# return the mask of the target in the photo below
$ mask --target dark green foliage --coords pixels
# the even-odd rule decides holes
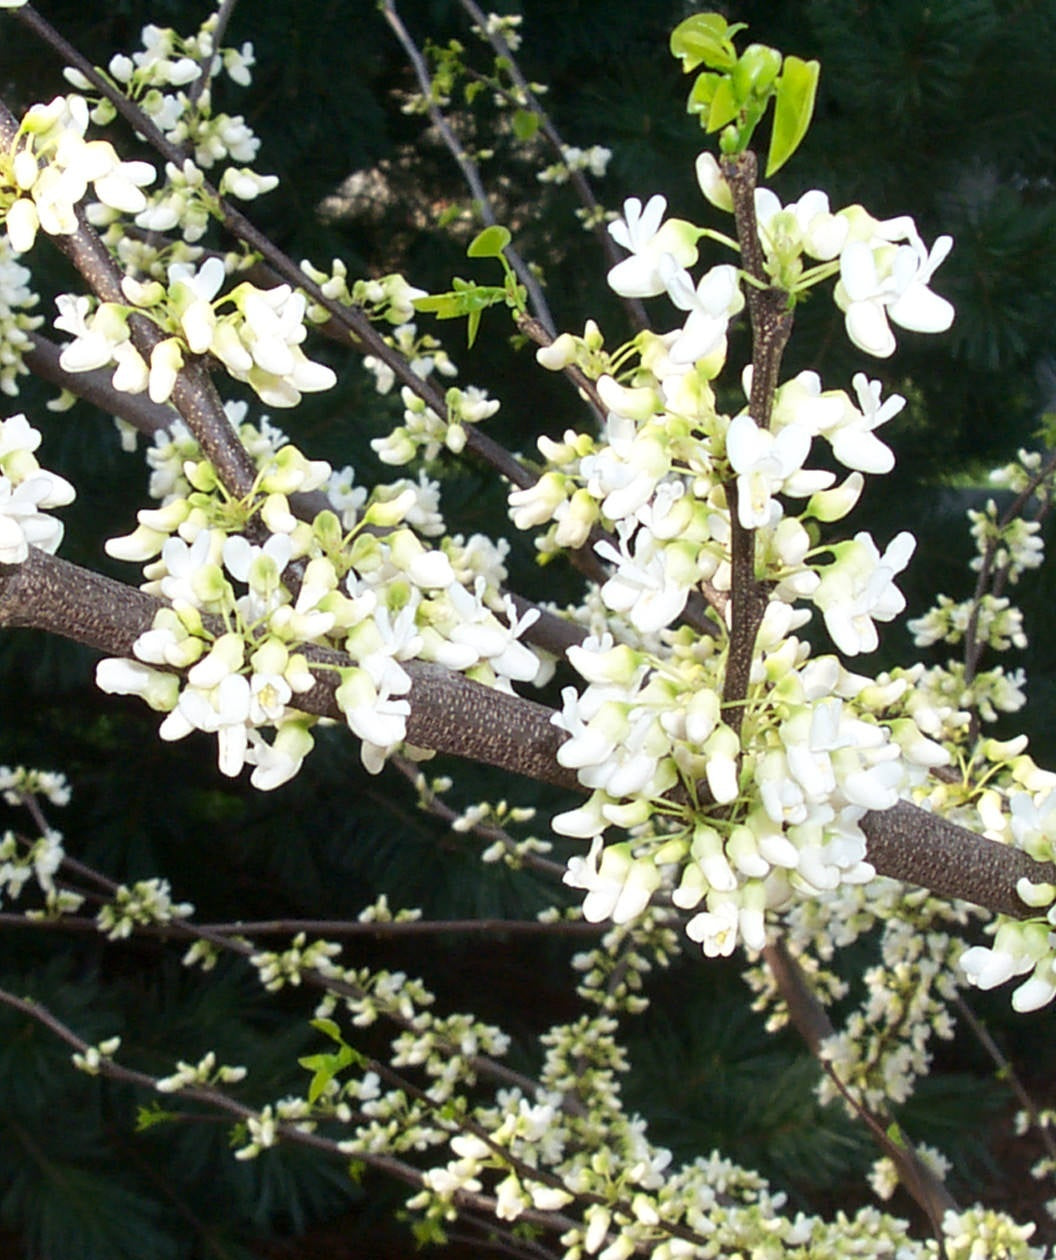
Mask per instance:
[[[771,1179],[776,1187],[794,1187],[806,1203],[817,1193],[851,1185],[874,1157],[867,1139],[837,1107],[820,1107],[813,1094],[820,1072],[813,1058],[792,1035],[775,1037],[765,1032],[760,1017],[748,1010],[736,969],[719,967],[707,985],[699,986],[699,971],[690,959],[672,980],[677,997],[643,1017],[641,1030],[630,1030],[629,1049],[633,1071],[626,1090],[631,1108],[651,1117],[654,1140],[670,1147],[680,1160],[715,1151]]]

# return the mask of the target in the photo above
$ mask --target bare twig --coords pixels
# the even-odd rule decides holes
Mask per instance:
[[[846,1102],[865,1124],[880,1148],[895,1164],[904,1187],[927,1215],[941,1247],[943,1238],[942,1217],[947,1210],[956,1210],[957,1205],[943,1184],[927,1166],[923,1164],[910,1144],[894,1140],[890,1134],[891,1118],[871,1112],[847,1088],[821,1051],[823,1042],[836,1033],[827,1014],[807,984],[800,966],[779,937],[766,946],[764,958],[788,1008],[790,1018],[806,1045]]]
[[[435,101],[428,69],[424,58],[397,12],[395,0],[385,0],[380,9],[408,58],[416,76],[432,122],[455,161],[472,196],[474,210],[487,227],[498,223],[491,201],[483,184],[477,164],[464,147]],[[555,325],[541,285],[529,266],[512,246],[507,246],[504,253],[518,278],[525,288],[536,317],[553,337]]]
[[[541,131],[551,145],[559,159],[563,161],[567,146],[549,114],[542,105],[522,71],[508,43],[500,31],[489,31],[486,16],[474,0],[460,0],[461,5],[501,59],[517,89],[518,103],[532,111],[538,119]],[[583,170],[571,168],[569,172],[569,180],[594,226],[593,230],[609,268],[620,262],[623,256],[602,221],[602,209]],[[648,329],[650,324],[643,305],[639,299],[621,298],[631,323],[638,330]]]

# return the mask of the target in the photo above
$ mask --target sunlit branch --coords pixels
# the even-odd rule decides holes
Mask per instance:
[[[412,679],[407,742],[581,792],[575,772],[559,765],[555,754],[566,736],[551,723],[552,710],[541,704],[487,687],[431,664],[411,660],[404,665]],[[932,890],[937,895],[954,897],[1021,919],[1037,915],[1018,898],[1015,885],[1023,877],[1035,883],[1056,882],[1056,867],[1036,862],[1024,851],[992,841],[902,800],[889,810],[868,812],[860,823],[868,839],[867,857],[878,873]],[[0,567],[0,627],[36,627],[118,656],[133,657],[133,644],[164,604],[144,592],[31,548],[26,563]],[[303,711],[344,721],[334,697],[336,679],[327,666],[350,666],[353,662],[341,653],[308,647],[304,651],[316,673],[316,685],[297,700]]]

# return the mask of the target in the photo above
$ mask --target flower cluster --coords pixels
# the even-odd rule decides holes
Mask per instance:
[[[402,275],[395,273],[375,278],[355,280],[350,289],[347,268],[342,260],[334,258],[329,274],[303,259],[300,266],[307,276],[318,285],[326,297],[343,305],[360,307],[372,320],[381,320],[397,326],[395,344],[410,361],[420,357],[406,341],[415,334],[414,326],[408,323],[413,317],[415,300],[426,295],[425,291],[415,288]],[[315,323],[324,323],[332,317],[324,307],[313,303],[308,310],[308,319]],[[414,370],[424,379],[430,373],[420,363]],[[439,349],[439,343],[429,339],[435,349]]]
[[[328,977],[336,977],[341,970],[331,961],[341,953],[341,946],[333,942],[318,939],[307,944],[305,933],[298,933],[287,949],[280,951],[267,951],[251,955],[250,963],[257,971],[261,983],[268,992],[277,992],[287,985],[298,986],[304,973],[311,972]]]
[[[74,336],[59,358],[64,369],[71,372],[92,370],[115,363],[114,388],[133,394],[148,391],[153,402],[165,402],[170,397],[186,354],[215,356],[234,379],[248,383],[268,406],[295,407],[303,393],[330,389],[337,380],[331,368],[308,359],[300,347],[307,334],[304,295],[283,284],[264,291],[246,281],[220,295],[227,273],[223,260],[212,256],[198,268],[182,262],[169,265],[166,285],[156,280],[140,282],[127,275],[121,284],[129,305],[96,301],[84,296],[59,295],[56,327]],[[151,349],[149,365],[132,343],[128,320],[131,313],[145,314],[166,336]]]
[[[169,883],[166,879],[152,878],[138,881],[130,887],[123,884],[118,887],[109,902],[102,906],[96,916],[97,927],[111,940],[126,939],[139,927],[152,924],[163,925],[194,914],[193,904],[173,901]]]
[[[238,86],[249,86],[254,59],[252,44],[218,49],[214,39],[218,18],[213,12],[193,36],[183,37],[173,30],[150,24],[141,29],[141,50],[112,57],[106,70],[109,81],[138,105],[172,144],[194,152],[181,166],[166,164],[166,184],[135,210],[137,226],[149,232],[166,232],[179,227],[186,242],[198,240],[219,208],[203,193],[204,173],[220,163],[234,162],[242,165],[226,167],[219,181],[219,193],[249,201],[277,186],[277,177],[257,174],[248,164],[255,162],[260,142],[242,116],[213,111],[213,86],[224,73]],[[91,120],[104,126],[117,115],[111,100],[99,96],[92,98]],[[90,94],[96,89],[79,70],[67,66],[65,76],[79,91]],[[103,227],[115,218],[104,206],[93,209],[92,220]],[[184,91],[205,77],[208,83],[204,90]]]
[[[190,1086],[201,1085],[210,1086],[237,1083],[246,1077],[246,1069],[241,1066],[217,1064],[215,1051],[209,1051],[194,1065],[179,1060],[176,1072],[167,1077],[156,1080],[155,1089],[162,1093],[175,1093]]]
[[[61,476],[41,468],[33,453],[40,445],[41,435],[21,413],[0,421],[0,564],[19,564],[26,560],[31,545],[53,554],[57,551],[63,536],[63,525],[46,510],[70,504],[76,495],[73,487]]]
[[[6,802],[13,806],[23,804],[33,797],[42,796],[52,805],[62,807],[69,803],[71,795],[71,787],[65,775],[59,772],[39,770],[22,766],[12,767],[0,764],[0,789]]]
[[[258,1113],[248,1116],[239,1137],[243,1144],[238,1146],[234,1153],[234,1158],[241,1161],[255,1159],[265,1150],[277,1144],[280,1134],[280,1127],[288,1127],[307,1132],[313,1131],[314,1123],[307,1118],[310,1109],[303,1099],[289,1098],[280,1100],[274,1104],[268,1104]]]
[[[1044,560],[1044,542],[1041,536],[1041,524],[1039,520],[1028,520],[1017,514],[1004,521],[1000,520],[996,503],[991,498],[982,511],[970,509],[967,514],[971,524],[971,531],[978,553],[971,562],[972,571],[979,572],[987,561],[994,570],[1007,571],[1009,583],[1015,584],[1025,570],[1039,568]],[[997,470],[990,479],[996,481],[1004,470]]]
[[[918,1079],[926,1076],[931,1064],[930,1038],[951,1039],[955,1022],[947,1009],[963,979],[957,967],[963,948],[960,940],[940,928],[968,921],[966,909],[938,904],[924,892],[906,893],[888,886],[868,906],[874,913],[883,903],[893,906],[897,897],[898,915],[883,920],[880,944],[881,962],[865,971],[862,978],[867,995],[860,1009],[850,1013],[839,1032],[822,1044],[821,1055],[831,1067],[842,1086],[858,1103],[875,1112],[907,1101]],[[819,1085],[819,1096],[824,1103],[842,1096],[827,1076]]]
[[[765,425],[748,406],[733,417],[720,412],[712,382],[725,364],[729,324],[746,305],[739,274],[731,265],[714,266],[697,281],[690,272],[708,230],[666,215],[666,201],[655,196],[646,203],[631,198],[609,232],[629,255],[609,272],[609,285],[625,298],[667,297],[684,319],[664,335],[642,331],[627,345],[609,350],[596,326],[557,338],[536,356],[550,371],[574,367],[592,382],[605,416],[599,436],[567,431],[561,440],[538,440],[545,466],[536,484],[510,493],[511,520],[520,529],[548,525],[539,550],[582,547],[600,529],[594,550],[610,571],[596,591],[610,631],[566,652],[585,685],[566,688],[554,723],[567,734],[557,756],[592,794],[586,804],[554,819],[555,831],[592,841],[588,854],[571,858],[564,882],[585,892],[583,914],[590,921],[632,922],[661,893],[691,915],[686,931],[710,955],[764,947],[767,913],[793,897],[862,882],[872,875],[860,822],[866,811],[888,809],[949,755],[903,711],[888,714],[909,688],[904,679],[879,688],[811,649],[795,634],[817,609],[834,644],[847,657],[877,649],[877,624],[893,620],[906,605],[894,582],[915,550],[911,534],[898,534],[883,551],[866,532],[819,546],[825,527],[846,517],[858,501],[866,473],[887,473],[895,459],[876,431],[900,412],[905,402],[859,372],[853,393],[824,389],[818,375],[807,371],[777,386]],[[766,273],[791,301],[822,280],[839,275],[835,293],[853,343],[882,357],[895,348],[889,322],[927,332],[948,327],[953,309],[926,287],[950,240],[927,252],[909,218],[878,222],[858,206],[833,214],[824,195],[815,191],[784,207],[768,189],[756,189],[754,206]],[[769,601],[757,634],[746,696],[732,710],[721,701],[728,676],[734,534],[752,535],[755,580],[765,583]],[[710,200],[728,210],[733,196],[714,158],[697,161],[699,185]],[[825,442],[847,477],[807,465],[816,438]],[[601,837],[609,826],[628,830],[631,838],[607,846]],[[1016,633],[1007,620],[995,619],[994,632]],[[593,625],[590,601],[578,614]],[[752,399],[752,371],[742,381]]]
[[[78,229],[76,209],[91,185],[100,203],[117,211],[136,214],[147,206],[142,188],[156,178],[153,166],[142,161],[122,162],[109,142],[85,140],[89,119],[88,105],[81,96],[71,95],[33,106],[23,119],[8,150],[0,155],[0,214],[5,220],[9,246],[18,254],[30,251],[39,229],[50,235],[70,235]]]
[[[789,636],[765,646],[748,695],[739,734],[724,720],[717,689],[724,658],[684,633],[662,661],[646,651],[589,640],[568,655],[588,684],[582,695],[568,687],[563,710],[553,719],[569,736],[557,755],[593,793],[585,805],[554,818],[555,831],[593,839],[589,855],[570,859],[565,883],[587,891],[582,912],[591,921],[627,922],[640,915],[658,890],[665,887],[678,908],[696,911],[686,930],[710,954],[729,954],[740,941],[756,951],[765,945],[765,912],[797,891],[812,893],[871,878],[860,821],[866,811],[888,809],[928,766],[946,762],[946,753],[909,722],[888,727],[866,711],[858,715],[866,680],[847,673],[833,657],[811,658],[806,645]],[[634,839],[603,847],[601,834],[609,826],[632,827]]]
[[[543,183],[561,184],[566,183],[574,171],[587,171],[596,178],[603,178],[612,156],[611,150],[599,145],[593,145],[586,149],[574,146],[564,146],[561,151],[561,160],[539,171],[536,178]]]
[[[159,731],[163,739],[178,739],[197,729],[217,735],[221,771],[231,776],[252,765],[254,786],[270,790],[294,776],[313,744],[313,718],[297,708],[296,697],[316,686],[315,670],[337,670],[335,700],[363,744],[363,762],[374,773],[405,740],[411,678],[402,661],[429,660],[506,691],[541,674],[541,661],[519,638],[538,614],[519,616],[497,587],[505,575],[500,551],[483,538],[446,538],[443,549],[427,548],[408,524],[415,516],[430,528],[435,512],[435,488],[427,482],[377,486],[368,503],[350,489],[351,473],[335,482],[328,464],[309,461],[275,427],[241,425],[241,434],[259,469],[254,497],[234,504],[221,491],[215,472],[182,426],[154,443],[152,489],[163,506],[140,512],[137,530],[107,545],[112,556],[148,562],[145,589],[167,601],[134,646],[135,660],[107,659],[98,664],[97,681],[107,691],[138,695],[166,716]],[[301,521],[290,511],[290,494],[317,492],[330,485],[335,505]],[[346,668],[310,659],[312,646],[338,649],[351,660]],[[269,744],[261,732],[269,727],[276,733]]]
[[[457,454],[464,449],[467,437],[465,425],[480,423],[499,411],[500,401],[488,397],[484,390],[476,386],[461,388],[452,386],[446,392],[447,415],[442,417],[408,386],[401,388],[401,399],[404,405],[404,423],[382,438],[372,439],[371,445],[382,462],[391,466],[403,466],[419,456],[427,461],[435,460],[443,448]],[[438,370],[444,371],[442,362],[436,364]]]
[[[839,275],[833,299],[844,314],[847,336],[857,348],[876,357],[888,358],[897,346],[891,323],[910,331],[936,333],[949,329],[954,315],[952,304],[929,289],[933,274],[952,249],[952,237],[940,236],[929,251],[909,215],[878,222],[859,204],[832,213],[826,193],[813,189],[785,207],[769,189],[759,188],[755,190],[755,210],[766,269],[774,283],[795,296],[834,273]],[[719,209],[732,210],[730,191],[718,162],[709,152],[697,159],[697,179],[705,196]],[[813,260],[814,266],[804,267],[803,259]]]
[[[11,397],[18,394],[18,377],[28,371],[22,358],[31,344],[28,334],[44,322],[43,316],[28,314],[38,303],[39,298],[29,285],[31,273],[17,262],[7,239],[0,239],[0,392]]]
[[[26,884],[35,883],[50,905],[57,893],[54,877],[63,859],[62,839],[58,832],[50,829],[31,844],[25,844],[11,831],[4,832],[0,839],[0,896],[13,901],[18,900]]]

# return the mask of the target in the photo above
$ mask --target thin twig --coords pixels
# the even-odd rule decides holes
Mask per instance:
[[[964,1020],[995,1065],[997,1080],[1007,1083],[1027,1117],[1030,1125],[1038,1135],[1050,1159],[1056,1164],[1056,1141],[1051,1130],[1042,1120],[1039,1110],[1015,1070],[1014,1066],[1000,1048],[981,1019],[977,1015],[959,991],[955,1000],[959,1015]]]
[[[431,119],[445,145],[456,162],[473,198],[473,208],[487,227],[498,222],[491,201],[485,188],[476,163],[461,143],[434,99],[431,80],[425,60],[396,10],[395,0],[384,0],[381,11],[412,65]],[[507,246],[503,252],[527,292],[536,317],[553,337],[556,327],[542,288],[531,269],[512,246]]]
[[[237,4],[237,0],[222,0],[216,15],[216,20],[212,33],[213,54],[207,57],[201,67],[201,74],[190,84],[187,95],[192,104],[196,106],[211,83],[212,64],[225,36],[227,26]]]
[[[463,8],[506,66],[519,94],[519,100],[500,88],[504,97],[532,111],[539,120],[540,129],[562,162],[567,146],[549,114],[542,105],[522,71],[508,43],[500,31],[489,31],[486,16],[474,0],[459,0]],[[618,248],[601,219],[603,211],[584,172],[580,169],[569,169],[569,180],[594,226],[593,230],[609,268],[618,264],[624,255]],[[651,325],[641,300],[620,297],[632,325],[638,331],[649,329]]]
[[[763,957],[786,1004],[791,1020],[810,1051],[849,1106],[867,1127],[878,1145],[896,1166],[903,1185],[928,1217],[939,1246],[943,1247],[942,1217],[947,1210],[956,1210],[957,1205],[942,1182],[920,1160],[911,1144],[894,1140],[890,1135],[891,1118],[871,1112],[846,1086],[822,1052],[823,1043],[836,1033],[827,1014],[807,983],[801,968],[781,937],[770,941],[763,952]]]

